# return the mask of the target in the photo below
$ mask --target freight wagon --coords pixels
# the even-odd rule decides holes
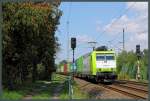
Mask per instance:
[[[72,64],[71,62],[67,63],[68,62],[64,62],[62,63],[61,64],[60,62],[59,67],[57,67],[57,73],[58,73],[62,74],[67,75],[71,72]]]
[[[84,55],[75,60],[76,66],[76,76],[81,78],[90,79],[91,79],[97,82],[112,81],[113,81],[117,78],[116,71],[116,59],[115,52],[113,50],[105,51],[106,50],[100,51],[96,51],[96,50],[92,52]]]

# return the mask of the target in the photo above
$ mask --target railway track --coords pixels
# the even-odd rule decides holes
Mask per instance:
[[[119,86],[125,88],[134,90],[148,94],[148,89],[139,88],[139,87],[131,85],[127,85],[119,84],[115,84],[113,85]]]
[[[141,82],[135,81],[123,80],[118,80],[120,81],[116,81],[119,82],[128,83],[138,85],[144,86],[148,86],[148,83]]]
[[[132,86],[133,87],[126,85],[114,84],[110,85],[100,84],[99,85],[104,87],[105,88],[118,92],[128,96],[132,97],[136,99],[147,99],[148,97],[148,90],[139,89]]]
[[[124,80],[122,80],[120,81],[115,82],[112,84],[105,84],[99,83],[98,85],[110,90],[123,94],[132,98],[140,100],[139,99],[145,100],[148,99],[148,83],[137,82]]]

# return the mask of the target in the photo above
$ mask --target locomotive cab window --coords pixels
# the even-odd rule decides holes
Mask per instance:
[[[104,55],[97,54],[96,59],[98,61],[104,61],[111,60],[115,60],[115,56],[112,54],[102,54]]]
[[[114,60],[114,56],[106,56],[106,60]]]
[[[101,56],[97,55],[96,58],[97,61],[104,60],[105,60],[105,56]]]

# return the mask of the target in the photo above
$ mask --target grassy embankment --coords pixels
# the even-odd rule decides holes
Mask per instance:
[[[59,74],[54,74],[51,82],[49,81],[37,81],[34,83],[27,83],[23,85],[17,89],[13,91],[9,91],[8,89],[4,89],[3,91],[3,95],[2,95],[1,99],[11,100],[15,100],[24,99],[27,95],[31,96],[31,99],[51,99],[53,97],[53,93],[57,87],[60,85],[64,85],[61,87],[63,87],[61,91],[59,93],[58,98],[61,99],[69,99],[68,90],[68,82],[66,82],[64,81],[68,78],[66,76],[58,75]],[[75,82],[73,84],[73,92],[74,90],[73,98],[78,99],[87,99],[88,97],[88,95],[81,92],[79,88]]]
[[[27,96],[28,96],[28,95],[32,97],[32,99],[49,99],[51,96],[52,95],[51,92],[53,88],[53,85],[50,86],[49,82],[45,81],[37,81],[37,82],[29,84],[25,84],[17,89],[12,91],[7,90],[9,89],[4,89],[2,99],[16,100],[23,99]]]
[[[76,83],[74,81],[73,86],[73,92],[72,99],[89,99],[89,95],[86,93],[82,92]],[[68,92],[69,94],[69,90],[68,85],[67,83],[64,87],[66,89],[63,89],[62,93],[61,91],[60,99],[69,99],[70,98]]]

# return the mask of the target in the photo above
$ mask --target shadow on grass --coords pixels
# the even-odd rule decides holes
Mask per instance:
[[[27,96],[31,96],[31,99],[49,99],[53,96],[53,92],[57,86],[62,84],[63,82],[58,81],[54,80],[56,81],[38,81],[34,83],[23,84],[21,87],[17,87],[19,88],[13,91],[9,91],[8,89],[4,89],[4,91],[2,97],[0,97],[0,99],[13,100],[26,99]]]
[[[32,85],[32,89],[33,87],[32,91],[33,89],[32,94],[33,94],[32,99],[51,99],[51,98],[53,95],[54,90],[60,85],[62,85],[62,82],[58,81],[46,82],[48,81],[40,81],[42,82],[38,82]]]

